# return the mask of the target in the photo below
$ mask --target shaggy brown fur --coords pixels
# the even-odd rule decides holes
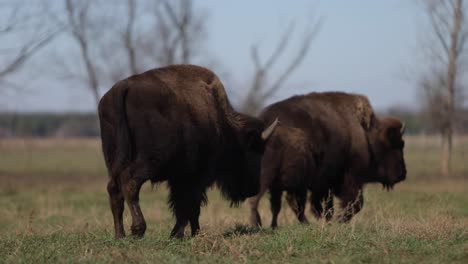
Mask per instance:
[[[346,222],[363,207],[363,201],[362,190],[365,183],[380,182],[388,189],[392,188],[394,184],[405,179],[406,175],[406,169],[403,155],[402,122],[395,118],[376,118],[369,102],[365,96],[337,92],[313,93],[301,96],[295,96],[280,102],[275,103],[266,108],[261,115],[262,119],[267,122],[277,117],[281,120],[281,127],[300,129],[305,134],[307,145],[313,148],[311,152],[317,159],[309,159],[311,164],[316,166],[314,172],[307,175],[308,179],[301,180],[309,183],[308,188],[312,191],[311,198],[312,211],[316,217],[325,216],[327,220],[331,219],[333,212],[333,200],[331,195],[335,195],[341,199],[341,206],[343,210],[340,220]],[[280,153],[284,152],[283,148],[288,150],[289,154],[287,159],[267,153],[274,141],[267,144],[267,150],[262,161],[262,168],[260,193],[264,190],[270,188],[273,218],[272,226],[276,226],[276,216],[280,209],[281,194],[284,184],[292,174],[303,175],[298,170],[286,173],[276,168],[305,158],[302,148],[295,152],[289,145],[276,145],[274,150]],[[303,201],[306,196],[302,184],[292,187],[297,200],[296,204],[303,210]],[[257,225],[261,224],[256,208],[259,200],[255,197],[251,203],[251,225]],[[281,141],[286,142],[291,141],[286,133],[274,135],[284,137]],[[302,217],[303,212],[298,212],[293,207],[300,221],[305,222]]]
[[[252,226],[261,225],[261,219],[257,209],[260,199],[269,188],[270,194],[270,203],[273,216],[272,221],[272,227],[277,227],[277,218],[281,204],[281,195],[283,191],[288,191],[288,197],[287,201],[301,223],[309,223],[304,213],[307,191],[312,179],[311,175],[315,174],[316,163],[317,157],[313,150],[313,145],[309,141],[305,133],[300,129],[288,127],[280,124],[272,135],[267,145],[262,161],[262,168],[260,180],[260,189],[258,195],[250,199],[251,213],[251,217],[250,221]]]
[[[170,192],[169,203],[177,220],[170,236],[183,237],[185,226],[190,223],[193,236],[200,229],[198,220],[202,203],[206,202],[206,188],[216,181],[223,193],[235,203],[257,193],[261,158],[265,146],[263,132],[265,128],[263,121],[234,111],[229,102],[222,84],[216,75],[208,69],[191,65],[173,65],[132,76],[115,84],[103,97],[99,104],[99,113],[103,151],[110,178],[108,190],[114,221],[116,238],[125,236],[122,218],[125,199],[132,215],[132,234],[137,237],[142,237],[146,229],[146,224],[139,205],[139,192],[143,183],[149,180],[153,182],[168,181]]]

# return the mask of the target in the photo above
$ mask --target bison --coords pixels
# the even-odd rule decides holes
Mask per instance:
[[[303,130],[292,127],[288,127],[280,123],[271,136],[266,147],[262,161],[259,194],[250,199],[251,216],[250,220],[251,226],[261,226],[261,219],[257,209],[260,200],[264,193],[268,190],[270,191],[270,202],[272,214],[272,226],[274,229],[277,225],[277,219],[281,206],[281,198],[283,190],[288,192],[287,201],[301,223],[309,223],[304,213],[306,202],[306,197],[308,189],[312,182],[312,175],[316,174],[317,157],[312,144]]]
[[[191,65],[173,65],[148,71],[117,82],[101,99],[98,106],[103,153],[109,176],[107,188],[114,221],[115,238],[123,238],[125,234],[122,218],[125,200],[132,216],[131,232],[133,236],[139,238],[145,234],[146,223],[139,205],[139,192],[142,184],[149,180],[153,183],[167,181],[169,188],[169,203],[177,222],[171,232],[171,237],[183,238],[185,227],[190,223],[192,235],[198,234],[200,228],[199,223],[200,206],[207,201],[206,188],[216,182],[225,196],[235,204],[258,193],[260,165],[266,141],[275,128],[277,122],[273,123],[267,128],[262,120],[234,111],[227,97],[222,83],[212,71],[202,67]]]
[[[367,183],[379,182],[388,190],[407,177],[403,151],[404,142],[402,138],[404,131],[404,124],[398,119],[391,117],[380,118],[376,117],[368,99],[361,95],[338,92],[324,92],[292,97],[266,107],[260,116],[265,123],[278,117],[281,121],[281,127],[275,131],[267,145],[263,158],[259,195],[250,200],[251,212],[250,224],[254,226],[262,225],[257,209],[259,199],[264,192],[269,189],[272,214],[273,214],[272,227],[277,226],[277,216],[280,210],[282,190],[288,190],[288,202],[301,222],[307,222],[304,213],[305,202],[307,193],[306,188],[311,191],[310,199],[312,211],[317,218],[324,217],[329,221],[333,215],[333,195],[340,198],[342,211],[339,220],[347,223],[363,206],[363,186]],[[293,147],[297,142],[297,129],[301,130],[304,135],[300,137],[302,147]],[[309,152],[303,150],[309,148]]]

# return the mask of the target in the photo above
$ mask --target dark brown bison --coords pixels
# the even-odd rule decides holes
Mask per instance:
[[[277,218],[280,210],[282,191],[288,191],[287,201],[301,223],[309,223],[304,213],[307,192],[312,182],[312,177],[315,173],[317,158],[313,146],[304,131],[300,129],[286,126],[280,123],[271,136],[265,149],[264,155],[262,159],[262,168],[260,180],[260,189],[258,195],[250,199],[251,218],[250,222],[252,226],[261,225],[261,219],[257,209],[260,200],[264,193],[268,190],[270,191],[270,202],[272,214],[272,227],[277,227]]]
[[[183,237],[186,225],[190,223],[193,236],[199,231],[199,222],[200,206],[206,202],[206,188],[216,182],[225,196],[235,203],[257,194],[261,157],[264,151],[265,141],[273,131],[276,123],[267,128],[261,120],[234,111],[229,102],[222,84],[216,75],[208,69],[191,65],[174,65],[145,72],[117,82],[102,98],[99,104],[99,114],[103,152],[110,178],[107,188],[109,194],[115,229],[115,237],[120,238],[125,236],[122,218],[125,200],[130,210],[132,218],[131,232],[136,237],[142,237],[146,229],[146,224],[139,205],[139,192],[143,183],[149,180],[154,183],[167,180],[170,191],[169,202],[176,219],[176,223],[171,233],[171,237]]]
[[[404,142],[402,138],[405,126],[398,119],[390,117],[377,118],[367,98],[360,95],[337,92],[325,92],[293,97],[270,105],[261,113],[261,119],[267,122],[278,117],[281,121],[281,128],[276,131],[267,145],[263,158],[259,197],[269,188],[271,196],[270,200],[273,216],[272,227],[277,225],[277,216],[280,210],[282,190],[288,191],[288,201],[301,222],[307,222],[304,213],[306,194],[305,187],[311,191],[311,204],[313,213],[317,217],[325,216],[329,221],[333,214],[333,195],[340,197],[342,212],[340,220],[346,222],[363,207],[363,187],[365,183],[380,182],[385,188],[390,189],[397,183],[406,178],[406,168],[403,154]],[[262,225],[257,210],[259,196],[251,199],[251,225]],[[291,133],[297,129],[303,131],[304,135],[300,137],[304,147],[292,147],[287,143],[297,144],[297,132]],[[310,149],[310,153],[305,153],[304,148]],[[304,161],[310,163],[310,167],[305,165]],[[301,167],[306,167],[303,172]],[[290,133],[283,132],[290,130]]]

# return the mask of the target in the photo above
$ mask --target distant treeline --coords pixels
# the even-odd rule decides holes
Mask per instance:
[[[0,137],[94,137],[99,136],[99,129],[97,115],[93,113],[0,113]]]
[[[97,116],[93,113],[0,113],[0,137],[94,137],[99,136],[99,128]],[[386,113],[400,118],[406,123],[406,133],[411,134],[434,134],[438,133],[430,124],[424,114],[414,112],[393,110]],[[461,134],[468,134],[468,111],[465,111],[457,123],[457,132]]]

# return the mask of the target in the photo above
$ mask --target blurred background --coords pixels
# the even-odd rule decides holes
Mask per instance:
[[[408,262],[467,263],[468,215],[468,0],[361,0],[357,1],[261,0],[0,0],[0,235],[0,253],[6,263],[25,262],[193,263],[204,260],[215,263],[298,263]],[[312,220],[309,226],[300,226],[285,201],[279,220],[281,228],[273,233],[267,228],[256,234],[240,235],[228,229],[248,222],[249,212],[245,205],[235,209],[216,191],[208,191],[209,204],[201,209],[202,234],[196,238],[178,242],[167,239],[174,221],[167,205],[167,187],[144,184],[140,201],[149,228],[144,240],[113,241],[113,224],[106,188],[108,178],[102,155],[96,108],[100,98],[116,81],[147,70],[175,63],[189,63],[207,66],[220,76],[235,109],[255,115],[266,105],[293,95],[319,91],[345,91],[367,95],[377,115],[396,115],[406,123],[405,148],[408,176],[390,192],[383,192],[380,184],[370,184],[365,189],[365,206],[349,226]],[[269,203],[263,200],[259,209],[266,227],[271,219]],[[124,215],[125,227],[129,230],[131,219],[127,209]]]
[[[218,74],[224,83],[231,101],[239,111],[255,114],[268,104],[294,95],[317,91],[346,91],[367,95],[379,115],[395,115],[404,120],[407,127],[407,158],[409,165],[409,177],[465,177],[467,171],[468,133],[468,44],[467,4],[462,1],[406,0],[384,1],[292,1],[140,0],[70,0],[34,1],[2,0],[0,4],[0,152],[0,175],[16,175],[32,173],[55,174],[61,169],[75,173],[88,167],[95,174],[106,174],[99,151],[99,129],[97,125],[96,107],[100,98],[116,81],[150,69],[176,63],[191,63],[206,66]],[[81,156],[87,161],[78,161]]]

